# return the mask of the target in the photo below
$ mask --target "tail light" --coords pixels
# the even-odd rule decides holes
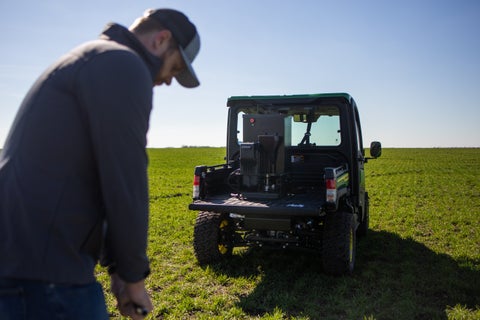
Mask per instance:
[[[202,166],[197,166],[195,167],[193,183],[193,199],[196,200],[203,198],[204,194],[203,195],[204,191],[202,189],[202,184],[204,184],[203,180],[204,180],[206,174],[207,168],[207,166],[201,165]]]
[[[200,184],[201,176],[199,175],[194,175],[193,184],[193,198],[195,199],[199,199],[200,197]]]
[[[335,179],[326,179],[326,201],[331,203],[335,203],[337,198],[337,194],[336,181]]]

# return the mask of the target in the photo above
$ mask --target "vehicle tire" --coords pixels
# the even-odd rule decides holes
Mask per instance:
[[[351,274],[353,272],[356,252],[356,240],[355,219],[353,214],[346,212],[339,211],[327,215],[324,225],[323,241],[322,246],[322,260],[324,271],[325,273],[336,276],[347,274]]]
[[[360,237],[364,237],[368,234],[369,224],[369,199],[367,191],[366,193],[365,191],[364,209],[363,207],[364,215],[362,221],[361,221],[357,230],[357,235],[360,239]]]
[[[233,223],[227,214],[211,212],[199,212],[195,223],[193,241],[194,252],[198,262],[202,265],[218,262],[232,255],[234,234]]]

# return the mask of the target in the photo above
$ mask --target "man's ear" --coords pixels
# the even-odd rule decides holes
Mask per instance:
[[[161,30],[156,33],[153,39],[153,49],[158,52],[162,52],[166,51],[169,47],[169,44],[172,37],[172,33],[168,30]]]

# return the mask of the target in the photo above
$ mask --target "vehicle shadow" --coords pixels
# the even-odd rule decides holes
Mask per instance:
[[[301,317],[309,319],[361,319],[371,317],[375,319],[446,319],[446,309],[458,305],[473,309],[480,305],[480,272],[477,271],[479,262],[466,259],[454,261],[449,255],[435,253],[424,245],[411,239],[403,239],[392,233],[381,231],[369,231],[369,235],[358,244],[356,267],[353,276],[331,277],[322,272],[320,257],[305,252],[258,249],[247,250],[242,254],[234,254],[231,260],[212,266],[215,272],[233,277],[256,277],[259,284],[249,293],[239,297],[238,305],[244,312],[253,317],[278,313],[288,317]]]

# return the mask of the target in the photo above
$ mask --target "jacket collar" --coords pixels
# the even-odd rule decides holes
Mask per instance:
[[[102,32],[100,36],[101,39],[110,40],[126,46],[135,51],[142,59],[145,63],[151,74],[153,83],[159,71],[163,64],[163,60],[155,56],[149,52],[141,42],[137,39],[135,35],[126,28],[125,27],[115,23],[109,23]]]

